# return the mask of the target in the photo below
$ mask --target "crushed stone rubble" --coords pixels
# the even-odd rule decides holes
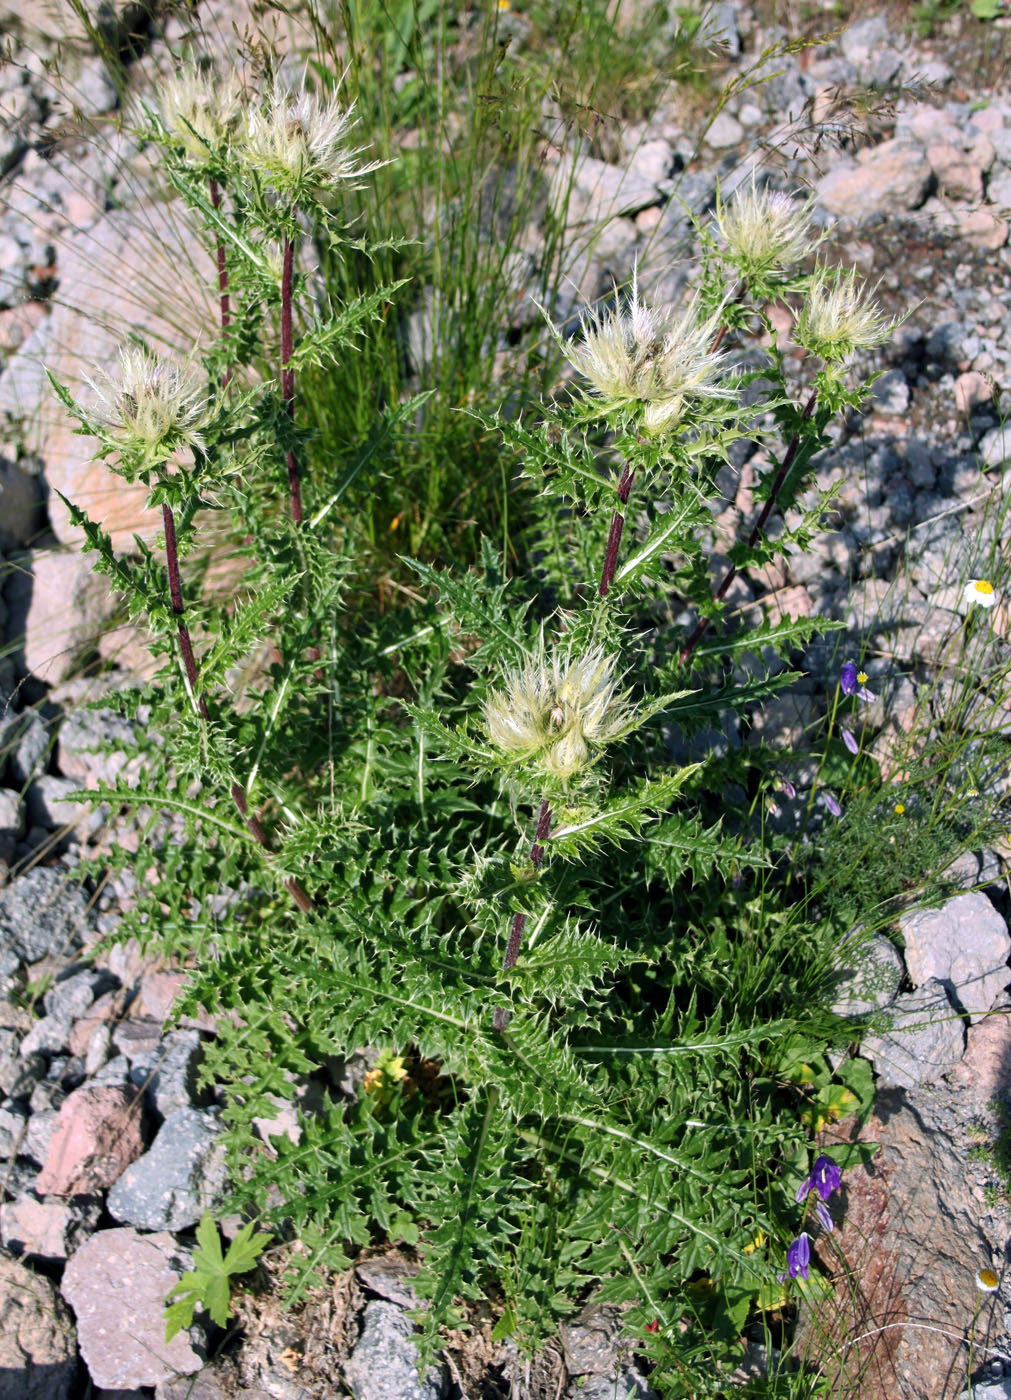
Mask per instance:
[[[74,548],[74,530],[54,491],[87,501],[121,548],[157,524],[143,515],[143,495],[114,484],[47,398],[46,370],[72,385],[118,343],[110,330],[127,291],[134,330],[156,335],[163,321],[139,291],[141,271],[204,256],[150,197],[145,153],[110,125],[88,137],[121,100],[102,61],[74,34],[57,77],[45,0],[9,7],[0,9],[11,52],[0,76],[0,627],[12,647],[0,659],[0,921],[0,1377],[14,1374],[20,1400],[72,1400],[84,1378],[105,1391],[211,1400],[237,1392],[320,1398],[334,1390],[293,1373],[279,1338],[210,1361],[212,1339],[200,1322],[164,1342],[164,1295],[188,1266],[195,1222],[226,1193],[219,1098],[197,1080],[213,1019],[171,1020],[187,972],[146,959],[135,944],[95,952],[132,893],[128,874],[96,893],[74,874],[80,851],[137,835],[111,826],[108,808],[73,794],[138,777],[128,724],[109,709],[79,706],[145,672],[146,656],[130,630],[112,626],[109,592]],[[845,641],[811,643],[798,684],[743,726],[731,715],[706,746],[772,739],[788,749],[820,710],[843,656],[868,649],[876,757],[887,766],[896,732],[961,623],[956,583],[992,541],[984,503],[1011,458],[1003,417],[1011,407],[1011,99],[967,88],[942,40],[915,42],[874,14],[813,49],[776,56],[768,80],[732,93],[700,144],[674,101],[615,138],[608,160],[587,152],[560,124],[543,151],[547,205],[560,207],[571,239],[599,234],[552,313],[571,331],[584,304],[632,276],[676,299],[693,275],[692,222],[751,173],[759,140],[776,145],[775,186],[810,190],[828,249],[875,280],[888,314],[911,312],[891,343],[864,357],[859,368],[880,373],[865,411],[838,425],[818,462],[818,488],[835,487],[832,526],[806,552],[737,585],[744,619],[779,611],[845,623]],[[888,1242],[895,1317],[953,1318],[964,1260],[1001,1260],[1010,1219],[992,1199],[986,1165],[965,1155],[965,1123],[987,1121],[1011,1092],[1000,1071],[1010,1058],[1009,1003],[1008,852],[981,851],[962,858],[943,907],[902,916],[897,943],[878,934],[837,967],[837,1013],[889,1012],[892,1025],[864,1041],[883,1095],[874,1128],[890,1185],[854,1176],[840,1245],[858,1281],[883,1210],[905,1211],[906,1226]],[[447,1364],[417,1375],[409,1266],[372,1260],[357,1269],[358,1329],[341,1374],[357,1400],[436,1400],[459,1393]],[[564,1328],[551,1393],[649,1400],[649,1381],[631,1363],[619,1315],[594,1309]],[[897,1325],[888,1368],[868,1360],[877,1400],[948,1396],[941,1349]],[[754,487],[770,462],[748,442],[721,476],[709,545],[715,571],[752,511]],[[716,5],[731,80],[785,34],[762,26],[746,3]],[[842,93],[896,90],[891,116],[863,143],[815,144],[812,125],[843,130]],[[1002,1282],[990,1371],[975,1396],[1011,1395],[1011,1294]],[[533,285],[545,230],[534,222],[517,245],[517,326],[538,315],[522,294]],[[434,291],[419,287],[405,329],[412,362],[420,369],[430,351]],[[150,28],[146,60],[168,70],[175,22]],[[806,370],[790,340],[790,308],[776,307],[777,329],[798,383]],[[259,1124],[262,1138],[299,1129],[281,1099],[277,1119]],[[1011,767],[1005,760],[986,777],[988,796],[1008,793]],[[97,653],[111,671],[82,682],[77,662]],[[112,27],[135,24],[139,6],[108,6]],[[740,350],[750,368],[763,364],[763,343],[752,338]],[[986,718],[992,732],[1011,737],[1011,712]],[[796,823],[801,808],[784,797],[775,821]],[[519,1364],[504,1345],[499,1365]],[[46,987],[26,1008],[25,990]]]

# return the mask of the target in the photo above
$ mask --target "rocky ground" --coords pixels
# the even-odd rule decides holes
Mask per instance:
[[[360,1400],[482,1396],[623,1397],[650,1393],[617,1317],[596,1311],[564,1331],[558,1345],[527,1364],[483,1334],[447,1347],[442,1365],[419,1382],[413,1365],[409,1260],[373,1258],[283,1314],[268,1286],[245,1298],[238,1338],[194,1327],[165,1345],[162,1310],[166,1290],[187,1264],[196,1222],[224,1185],[215,1095],[197,1090],[197,1069],[213,1024],[169,1019],[186,972],[143,959],[135,946],[93,955],[130,891],[121,883],[94,890],[74,876],[81,847],[138,837],[71,793],[106,782],[126,764],[122,721],[78,706],[144,668],[145,653],[80,555],[57,489],[90,508],[121,547],[154,528],[141,500],[93,466],[46,391],[45,368],[70,385],[118,345],[125,316],[157,344],[203,313],[166,297],[179,257],[202,258],[171,212],[144,199],[145,155],[101,122],[120,102],[101,60],[34,1],[1,18],[11,51],[0,75],[0,548],[4,570],[0,620],[9,643],[0,663],[0,993],[0,1400],[67,1400],[88,1394],[206,1400],[229,1394],[300,1400],[352,1392]],[[1006,454],[1003,418],[1011,399],[1011,101],[1000,62],[1011,21],[996,20],[982,42],[968,14],[947,22],[932,40],[913,40],[904,16],[869,13],[829,42],[765,62],[771,78],[732,97],[696,148],[697,121],[673,101],[578,162],[568,219],[575,239],[609,219],[559,316],[640,268],[674,292],[686,274],[668,272],[690,232],[686,208],[710,209],[718,177],[731,186],[764,148],[782,188],[810,185],[832,247],[879,282],[889,309],[914,312],[871,367],[883,370],[866,414],[840,426],[819,478],[839,488],[837,528],[784,566],[742,583],[735,602],[847,621],[846,647],[866,653],[883,745],[916,704],[960,622],[957,581],[994,558]],[[966,857],[950,875],[954,895],[942,910],[904,918],[904,959],[886,939],[840,991],[854,1012],[869,1001],[893,1008],[896,1031],[866,1045],[879,1078],[878,1110],[864,1135],[883,1144],[871,1167],[846,1179],[842,1227],[825,1267],[854,1281],[833,1323],[841,1349],[839,1391],[878,1400],[943,1400],[964,1391],[976,1269],[993,1266],[1002,1279],[977,1321],[978,1397],[1011,1396],[1011,1286],[1003,1273],[1010,1221],[1001,1162],[1011,1105],[1007,848]],[[753,719],[752,730],[789,746],[820,712],[843,653],[815,645],[797,691]],[[782,34],[765,13],[725,2],[715,11],[727,45],[725,81],[754,64]],[[740,456],[714,509],[713,562],[749,517],[761,455]],[[173,27],[151,33],[145,62],[165,67]],[[561,132],[545,164],[566,176],[575,157]],[[425,355],[425,289],[408,328],[418,357]],[[855,138],[849,124],[869,93],[880,110]],[[1007,697],[993,698],[993,733],[1011,733]],[[990,776],[991,798],[1007,793],[1007,764]],[[1005,607],[991,614],[998,645],[1009,624]],[[57,76],[52,34],[69,34]],[[525,245],[534,266],[541,233],[532,226]],[[108,669],[84,679],[81,665],[99,657]]]

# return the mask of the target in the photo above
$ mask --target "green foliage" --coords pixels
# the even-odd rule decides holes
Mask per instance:
[[[253,1269],[259,1256],[271,1238],[269,1234],[256,1233],[254,1223],[248,1223],[239,1230],[223,1255],[217,1227],[209,1212],[205,1212],[196,1228],[197,1244],[193,1252],[194,1269],[185,1273],[173,1287],[167,1298],[175,1300],[166,1307],[166,1342],[170,1342],[178,1332],[190,1326],[197,1308],[205,1310],[217,1326],[224,1328],[232,1314],[231,1299],[231,1279]]]

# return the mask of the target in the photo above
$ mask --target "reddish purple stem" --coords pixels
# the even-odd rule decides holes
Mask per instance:
[[[753,548],[762,534],[801,445],[801,435],[799,430],[794,433],[774,479],[769,495],[748,537],[748,546]],[[700,618],[680,654],[680,661],[683,665],[691,656],[708,628],[711,618]],[[722,600],[737,574],[737,567],[732,565],[713,594],[713,601],[718,602]],[[814,411],[817,399],[816,389],[811,395],[803,412],[802,418],[805,422]]]
[[[535,871],[540,867],[544,854],[544,843],[548,838],[552,813],[548,801],[543,799],[540,809],[538,821],[530,853],[530,858]],[[517,960],[527,917],[525,913],[517,913],[513,919],[510,934],[502,967],[504,971],[514,966]],[[507,1009],[499,1007],[495,1010],[493,1018],[494,1028],[498,1031],[504,1031],[508,1023],[509,1015]]]
[[[624,515],[616,510],[612,516],[598,591],[600,598],[606,598],[613,581],[616,569],[619,548],[624,526]],[[635,468],[626,463],[624,467],[617,491],[619,500],[623,506],[627,505],[635,474]]]
[[[281,347],[282,372],[281,376],[282,398],[289,420],[294,420],[294,371],[290,366],[293,349],[292,301],[294,241],[290,238],[285,238],[283,243]],[[289,449],[286,455],[290,501],[292,518],[296,524],[301,524],[303,518],[299,467],[293,450]]]

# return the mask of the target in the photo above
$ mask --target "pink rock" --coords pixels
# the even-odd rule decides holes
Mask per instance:
[[[131,1228],[113,1228],[95,1234],[69,1259],[60,1289],[76,1315],[79,1347],[95,1386],[118,1389],[154,1386],[174,1375],[191,1375],[203,1366],[185,1329],[165,1343],[164,1298],[188,1266],[171,1235],[164,1232],[141,1236]]]
[[[58,1124],[43,1168],[34,1184],[38,1194],[62,1196],[92,1194],[113,1184],[129,1164],[143,1154],[139,1103],[135,1093],[121,1086],[83,1086],[70,1094],[60,1108]]]
[[[857,163],[850,166],[840,165],[829,171],[817,184],[818,199],[829,212],[847,216],[856,220],[877,212],[899,212],[919,207],[926,196],[932,172],[921,147],[908,142],[890,140],[860,152]]]
[[[69,1311],[48,1279],[30,1270],[18,1261],[0,1255],[0,1395],[9,1400],[65,1400],[76,1391],[77,1360],[72,1320]]]
[[[989,402],[993,399],[995,386],[992,379],[977,371],[968,371],[958,376],[954,385],[954,394],[957,407],[961,413],[967,413],[975,406]]]
[[[937,142],[929,144],[926,152],[928,161],[942,191],[950,197],[976,203],[982,198],[983,184],[982,170],[960,150],[946,142]]]
[[[970,210],[959,218],[959,226],[961,235],[970,246],[990,250],[996,250],[1004,246],[1008,240],[1009,225],[1005,220],[996,216],[986,209]]]
[[[162,1024],[169,1018],[175,1001],[187,985],[190,976],[185,970],[159,970],[145,973],[141,980],[139,1003],[143,1014]],[[184,1019],[180,1024],[204,1030],[215,1030],[214,1020],[205,1012],[196,1017]]]
[[[988,106],[973,113],[972,121],[979,131],[990,135],[1003,128],[1003,115],[998,107]]]
[[[87,1015],[78,1020],[72,1028],[67,1041],[67,1045],[72,1055],[82,1057],[86,1055],[91,1039],[101,1025],[105,1025],[118,1015],[123,998],[123,993],[119,991],[111,991],[104,994],[95,1000],[87,1010]]]
[[[52,1260],[66,1259],[69,1253],[68,1236],[75,1223],[75,1216],[69,1207],[57,1201],[38,1201],[29,1196],[0,1205],[0,1235],[6,1248],[29,1257]]]
[[[46,307],[41,301],[28,301],[0,312],[0,350],[9,353],[17,350],[46,316]]]
[[[28,574],[14,575],[8,587],[8,603],[12,616],[12,634],[24,636],[24,668],[41,679],[50,682],[59,681],[74,671],[82,654],[93,647],[116,603],[107,584],[92,572],[93,556],[55,550],[34,550],[31,556]]]

